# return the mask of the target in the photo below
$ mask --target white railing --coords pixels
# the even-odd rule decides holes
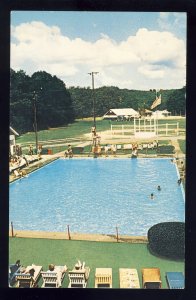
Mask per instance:
[[[134,124],[132,125],[111,125],[111,135],[137,135],[137,133],[151,133],[157,136],[178,136],[180,131],[179,126],[179,122],[169,123],[159,123],[158,120],[154,119],[148,121],[144,119],[134,120]]]

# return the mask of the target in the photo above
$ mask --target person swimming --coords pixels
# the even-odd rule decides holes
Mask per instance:
[[[150,199],[154,199],[154,194],[152,192],[150,197],[152,198]]]
[[[161,191],[161,188],[158,184],[157,190],[160,191]]]

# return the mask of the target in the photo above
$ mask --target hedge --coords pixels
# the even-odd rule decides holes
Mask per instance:
[[[151,227],[148,231],[148,235],[149,249],[152,253],[153,254],[164,257],[174,259],[184,259],[185,255],[185,223],[183,222],[166,222],[162,223],[159,223]]]
[[[158,145],[157,152],[157,153],[164,154],[171,154],[175,153],[175,147],[172,145],[160,145],[159,147]]]

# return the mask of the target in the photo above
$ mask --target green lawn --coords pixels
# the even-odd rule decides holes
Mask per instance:
[[[67,126],[54,129],[44,130],[38,132],[38,139],[46,141],[49,140],[63,139],[70,138],[76,138],[86,133],[90,133],[91,128],[93,124],[93,120],[79,120]],[[97,120],[96,122],[97,132],[106,130],[110,130],[111,126],[111,124],[118,125],[133,125],[133,121],[127,122],[120,122],[105,120]],[[29,142],[35,143],[35,132],[31,132],[29,133],[24,134],[17,138],[17,143],[22,144]],[[168,124],[173,123],[179,122],[179,126],[180,128],[185,129],[185,120],[183,119],[179,119],[175,120],[167,120]],[[159,120],[159,124],[167,122],[166,121],[166,120]]]
[[[68,125],[68,126],[56,128],[55,129],[43,130],[38,132],[38,136],[39,140],[46,140],[44,141],[50,140],[61,139],[72,138],[76,138],[86,133],[90,133],[93,122],[88,120],[89,121],[85,121],[81,120]],[[17,143],[23,143],[30,142],[34,143],[35,141],[35,132],[31,132],[29,133],[24,134],[17,138]],[[99,120],[95,123],[97,123],[97,131],[100,131],[110,129],[110,121],[106,120]]]
[[[14,263],[17,259],[21,259],[21,264],[25,266],[33,264],[42,265],[44,271],[48,270],[48,266],[51,262],[57,265],[64,265],[66,264],[69,269],[73,268],[77,260],[85,261],[87,266],[91,268],[88,284],[89,289],[94,287],[95,267],[112,267],[113,277],[113,288],[119,288],[119,268],[137,268],[141,286],[142,283],[141,272],[142,267],[156,267],[160,268],[163,288],[167,288],[167,284],[165,278],[165,271],[180,271],[184,272],[184,262],[175,261],[159,258],[152,255],[148,252],[147,244],[114,243],[106,242],[97,242],[79,241],[59,240],[39,239],[21,238],[10,238],[9,243],[9,263]],[[68,285],[68,277],[66,274],[62,287],[66,288]],[[40,287],[43,281],[40,278],[39,285]]]
[[[181,150],[185,155],[186,153],[186,141],[184,140],[178,140],[179,145]]]

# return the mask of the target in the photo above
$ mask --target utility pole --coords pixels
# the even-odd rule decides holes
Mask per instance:
[[[38,152],[38,139],[37,124],[37,109],[36,105],[37,99],[37,94],[34,90],[33,104],[34,112],[34,125],[33,123],[34,127],[35,134],[36,148],[36,155]]]
[[[96,124],[95,109],[95,101],[94,86],[94,75],[100,73],[98,72],[91,72],[87,74],[90,74],[92,77],[92,84],[93,98],[93,124],[96,129]]]

